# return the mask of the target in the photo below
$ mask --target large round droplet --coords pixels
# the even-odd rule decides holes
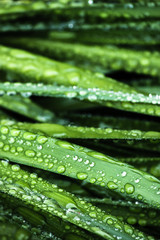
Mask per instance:
[[[30,132],[26,132],[23,134],[23,138],[27,140],[30,140],[31,141],[36,139],[36,134],[34,134]]]
[[[9,129],[5,126],[1,127],[1,130],[0,130],[2,134],[8,134],[9,133]]]
[[[90,181],[90,183],[95,183],[96,182],[96,178],[91,178]]]
[[[57,168],[57,172],[60,173],[64,173],[66,169],[65,166],[60,166]]]
[[[37,141],[39,144],[43,144],[47,142],[48,138],[47,140],[47,137],[43,136],[38,136]]]
[[[20,133],[20,130],[18,129],[12,129],[11,131],[11,135],[15,137],[18,137]]]
[[[78,173],[77,174],[77,178],[80,180],[85,180],[88,176],[86,173],[80,172]]]
[[[9,145],[5,145],[3,148],[3,149],[5,152],[9,151],[10,147]]]
[[[11,169],[14,171],[19,171],[20,170],[20,166],[18,165],[12,165]]]
[[[32,150],[26,150],[25,153],[26,156],[29,157],[34,157],[35,156],[35,152]]]
[[[127,222],[132,225],[136,224],[137,221],[135,217],[131,216],[127,218]]]
[[[124,187],[127,194],[132,194],[135,190],[135,188],[132,184],[128,183],[127,184],[126,183]]]
[[[109,181],[107,184],[108,188],[113,190],[118,188],[117,183],[116,185],[113,181]]]

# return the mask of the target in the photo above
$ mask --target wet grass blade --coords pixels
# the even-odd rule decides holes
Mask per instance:
[[[135,72],[141,74],[149,75],[153,77],[157,76],[158,78],[160,75],[159,67],[160,65],[160,54],[157,52],[153,52],[155,53],[142,51],[141,52],[134,50],[120,48],[113,46],[87,46],[82,44],[78,44],[58,42],[53,41],[49,40],[39,39],[32,39],[32,41],[28,38],[23,38],[18,40],[13,38],[10,40],[5,40],[5,44],[9,43],[10,45],[15,46],[21,47],[41,54],[60,61],[66,61],[71,62],[77,66],[84,67],[90,68],[92,70],[104,72],[109,69],[114,70],[124,70],[128,72]],[[83,59],[83,61],[80,60]]]
[[[68,238],[72,236],[72,237],[76,237],[80,239],[81,240],[86,240],[86,237],[91,240],[93,240],[93,239],[92,235],[86,232],[83,232],[83,230],[75,225],[72,224],[52,214],[49,215],[47,211],[44,210],[44,209],[34,205],[35,204],[29,204],[20,198],[17,198],[12,195],[14,194],[10,194],[2,192],[1,193],[1,197],[0,201],[4,204],[3,205],[2,209],[0,204],[0,208],[4,212],[0,214],[6,217],[6,219],[10,217],[9,222],[13,223],[13,222],[21,226],[22,221],[26,224],[22,226],[29,231],[31,236],[35,239],[46,239],[60,240],[64,238],[62,237]],[[21,182],[21,188],[22,186],[22,180]],[[14,190],[14,185],[12,185],[12,186]],[[98,235],[97,238],[99,240]],[[19,184],[17,187],[20,186]],[[29,193],[28,196],[29,198]],[[43,228],[43,233],[42,231]]]
[[[0,50],[1,60],[1,69],[7,72],[11,78],[23,81],[34,81],[43,82],[49,84],[54,83],[67,86],[74,86],[81,87],[86,89],[90,88],[94,88],[106,91],[113,91],[115,92],[119,91],[124,94],[131,94],[136,93],[135,89],[127,85],[114,80],[113,79],[104,77],[103,74],[98,73],[94,73],[87,71],[82,70],[82,69],[65,64],[54,61],[43,57],[26,52],[27,51],[13,49],[1,46]],[[105,102],[106,107],[107,106],[120,109],[147,114],[155,116],[160,116],[160,107],[156,105],[150,104],[141,103],[123,102],[116,102],[109,101]],[[90,96],[90,101],[96,101],[98,97],[94,94]],[[44,66],[41,70],[40,66]],[[72,97],[72,93],[68,95]]]
[[[0,220],[0,238],[3,239],[13,239],[17,240],[21,238],[22,237],[26,240],[38,240],[38,239],[42,240],[41,236],[39,236],[39,238],[30,234],[32,233],[27,230],[23,228],[22,228],[15,223],[9,223],[9,219],[5,218],[4,217],[2,223]],[[3,212],[0,213],[3,214]]]
[[[156,162],[160,162],[160,157],[140,157],[126,158],[121,158],[120,156],[119,160],[123,162],[130,163],[128,164],[141,163],[145,163],[148,164],[146,163]]]
[[[92,127],[104,129],[105,128],[111,128],[124,130],[128,130],[137,129],[143,131],[160,131],[160,127],[158,121],[149,120],[145,118],[141,119],[128,117],[126,116],[119,116],[117,113],[114,117],[112,113],[108,114],[104,116],[88,113],[89,114],[81,113],[82,114],[76,113],[70,113],[69,117],[64,111],[60,116],[68,120],[77,126]]]
[[[96,184],[119,193],[125,197],[130,197],[141,201],[159,209],[160,207],[159,203],[160,197],[160,181],[156,178],[146,173],[140,171],[111,157],[98,152],[64,141],[52,138],[39,134],[22,130],[12,126],[1,125],[0,148],[0,155],[2,158],[6,158],[18,163],[39,168],[64,175],[81,180]]]
[[[55,115],[51,112],[39,106],[28,98],[26,98],[19,96],[10,96],[4,95],[6,96],[0,96],[0,106],[4,108],[12,111],[27,117],[38,121],[41,122],[51,122],[54,118],[55,120]],[[11,93],[10,91],[10,95],[12,95]]]
[[[51,137],[60,138],[69,138],[100,139],[121,139],[126,140],[131,139],[135,139],[139,140],[144,139],[152,139],[157,140],[155,139],[160,139],[160,132],[151,131],[145,132],[138,130],[121,130],[109,128],[104,129],[100,128],[86,127],[79,126],[81,127],[73,126],[65,126],[57,124],[42,123],[36,123],[32,124],[28,123],[18,123],[16,127],[30,131],[40,132]]]
[[[108,91],[99,89],[91,88],[86,89],[84,88],[79,88],[75,86],[71,87],[61,86],[57,86],[40,84],[24,83],[17,83],[3,82],[5,83],[0,83],[0,93],[1,95],[10,94],[14,95],[19,93],[23,96],[32,96],[30,95],[42,96],[61,97],[76,98],[79,100],[87,100],[92,102],[104,104],[105,106],[105,102],[110,101],[117,102],[121,102],[142,103],[147,104],[147,103],[155,105],[156,104],[160,105],[160,95],[145,94],[145,95],[141,93],[136,93],[136,89],[134,93],[124,93],[120,91]]]
[[[103,90],[112,91],[121,91],[124,93],[133,93],[137,91],[126,84],[121,83],[110,78],[106,78],[103,74],[99,73],[95,73],[67,64],[59,62],[37,55],[31,53],[23,50],[10,48],[2,46],[0,46],[0,57],[1,55],[0,64],[0,69],[8,74],[7,78],[14,81],[15,80],[22,82],[27,81],[36,83],[40,83],[55,84],[67,86],[75,86],[85,88],[98,88]]]
[[[116,239],[120,236],[127,240],[130,239],[139,239],[143,237],[144,240],[151,239],[142,233],[128,225],[121,222],[115,217],[111,215],[105,214],[99,209],[69,193],[65,192],[63,189],[59,189],[56,185],[50,184],[42,179],[39,179],[37,175],[33,174],[29,174],[25,171],[21,170],[18,165],[11,165],[5,161],[1,161],[0,169],[1,181],[1,192],[7,193],[8,195],[19,199],[27,204],[35,206],[38,208],[42,209],[50,214],[54,215],[72,223],[90,232],[102,237],[106,239]],[[18,179],[18,175],[23,176],[23,180]],[[8,181],[12,178],[12,182]]]

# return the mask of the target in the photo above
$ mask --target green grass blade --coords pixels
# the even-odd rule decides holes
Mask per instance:
[[[124,70],[128,72],[135,72],[141,74],[149,75],[153,77],[160,76],[159,66],[160,68],[160,54],[157,52],[153,53],[148,51],[146,52],[120,48],[113,46],[106,46],[102,47],[98,46],[87,46],[82,44],[78,44],[58,42],[53,41],[49,40],[39,39],[33,38],[31,41],[29,38],[15,39],[12,38],[11,40],[5,40],[5,44],[9,43],[10,45],[25,48],[32,51],[40,53],[60,61],[69,61],[74,62],[77,66],[84,67],[85,64],[87,68],[98,70],[104,72],[109,69],[114,70]]]
[[[39,239],[35,236],[32,236],[30,232],[23,228],[22,228],[19,226],[13,223],[9,223],[8,220],[9,219],[5,219],[4,218],[5,222],[1,222],[0,220],[0,237],[2,240],[9,239],[13,239],[18,240],[24,238],[22,239],[29,240],[37,240]],[[42,239],[41,237],[40,240]]]
[[[87,71],[85,71],[79,68],[75,67],[62,63],[57,62],[49,59],[20,50],[13,49],[1,46],[0,50],[1,60],[1,69],[7,71],[11,77],[11,73],[13,79],[23,80],[28,81],[26,80],[37,82],[53,83],[62,84],[66,86],[75,86],[85,88],[97,88],[101,90],[114,91],[116,92],[119,91],[123,93],[135,93],[136,91],[128,85],[121,83],[109,78],[104,77],[101,73],[94,73]],[[160,107],[156,105],[142,103],[118,102],[113,102],[109,101],[104,104],[110,107],[146,114],[157,116],[160,116]],[[90,96],[90,100],[94,101],[95,95],[93,95],[92,98]]]
[[[45,239],[61,240],[64,236],[67,240],[72,233],[75,238],[77,237],[80,240],[86,240],[86,237],[91,240],[93,240],[93,236],[86,232],[85,232],[80,228],[77,227],[77,226],[64,221],[60,218],[52,214],[49,215],[47,211],[38,207],[33,204],[29,204],[24,201],[20,198],[13,197],[13,195],[11,194],[1,192],[1,204],[3,204],[2,208],[0,204],[0,211],[1,209],[4,211],[1,215],[11,219],[8,221],[12,223],[16,223],[21,226],[22,222],[26,223],[23,227],[28,230],[32,235],[33,239],[38,239],[47,240]],[[22,187],[22,181],[20,181],[20,185],[17,185]],[[13,186],[12,184],[13,188],[14,190],[14,184]],[[98,240],[99,240],[98,236],[97,235]],[[42,231],[43,228],[43,233]]]
[[[70,113],[69,117],[68,114],[62,112],[60,116],[68,120],[74,124],[74,125],[87,127],[106,128],[111,128],[124,130],[128,130],[137,129],[143,131],[160,131],[160,126],[158,122],[158,121],[149,120],[146,118],[141,119],[128,117],[126,116],[119,116],[117,113],[114,117],[112,113],[104,116],[92,114],[78,113]]]
[[[160,198],[160,181],[154,177],[146,173],[140,171],[124,163],[118,161],[110,157],[100,153],[71,143],[48,137],[35,133],[29,132],[5,125],[1,125],[1,129],[0,156],[21,164],[32,166],[46,170],[51,171],[74,178],[96,184],[119,193],[126,197],[130,197],[144,202],[156,208],[160,208],[159,202]]]
[[[133,206],[129,208],[130,207],[125,207],[113,206],[105,204],[97,204],[98,207],[107,212],[112,213],[112,215],[118,216],[125,222],[126,222],[131,225],[135,225],[136,224],[140,226],[154,226],[158,227],[159,225],[160,220],[159,213],[158,211],[151,209],[144,209],[136,207],[134,208]]]
[[[157,140],[155,139],[160,139],[160,132],[151,131],[145,132],[138,130],[121,130],[109,128],[104,129],[100,128],[86,127],[79,126],[81,127],[73,126],[65,126],[57,124],[41,123],[36,123],[32,124],[28,123],[18,123],[17,127],[23,129],[30,131],[40,132],[51,137],[60,138],[74,138],[95,139],[124,139],[122,140],[135,139],[139,140],[142,139],[152,139]]]
[[[121,158],[120,156],[119,160],[123,162],[130,163],[128,164],[140,163],[144,163],[148,164],[146,163],[156,162],[160,162],[160,157],[139,157],[125,158]]]
[[[42,108],[28,98],[20,97],[22,96],[9,96],[5,95],[0,97],[0,106],[4,108],[12,111],[27,117],[38,121],[41,122],[51,122],[55,117],[53,113],[47,110]],[[11,92],[10,93],[11,95]]]
[[[155,105],[156,104],[160,105],[160,95],[155,94],[157,95],[148,94],[145,95],[141,93],[124,93],[120,91],[108,91],[99,89],[91,88],[87,88],[89,89],[74,87],[76,86],[70,87],[61,86],[45,85],[41,84],[23,83],[17,83],[3,82],[5,83],[0,83],[1,95],[6,94],[15,94],[19,93],[25,96],[35,95],[38,96],[44,96],[61,97],[76,98],[80,100],[86,100],[97,103],[105,104],[105,102],[110,101],[117,102],[121,102],[142,103],[147,104],[147,103]]]
[[[120,91],[128,93],[129,92],[131,93],[136,92],[134,89],[126,84],[121,83],[109,78],[104,77],[104,75],[100,73],[95,73],[81,69],[77,67],[71,66],[71,65],[59,62],[37,55],[21,50],[0,46],[0,57],[1,55],[0,64],[0,69],[8,73],[10,80],[15,80],[23,82],[23,81],[27,81],[36,83],[37,82],[51,84],[56,84],[68,86],[75,86],[85,88],[98,88],[104,90],[111,91]]]
[[[26,204],[30,204],[42,209],[50,214],[60,217],[80,227],[98,235],[106,239],[117,239],[120,235],[124,240],[133,239],[140,239],[142,236],[144,240],[150,238],[128,225],[121,222],[117,219],[111,215],[105,214],[99,209],[86,202],[81,199],[77,198],[73,195],[64,191],[63,189],[59,189],[56,185],[50,184],[42,179],[39,179],[37,175],[33,174],[29,174],[25,171],[21,170],[18,165],[11,165],[5,161],[1,161],[0,169],[1,181],[1,191],[21,200]],[[23,176],[23,181],[18,178],[19,175]],[[106,221],[108,220],[112,220],[112,223]],[[12,178],[12,182],[8,181]],[[89,222],[89,224],[86,223]]]

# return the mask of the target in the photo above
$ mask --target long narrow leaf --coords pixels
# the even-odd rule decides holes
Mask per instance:
[[[39,168],[57,173],[96,184],[119,193],[126,197],[130,197],[147,203],[151,206],[158,208],[160,208],[159,204],[160,196],[160,181],[154,177],[146,173],[140,171],[128,165],[110,157],[83,147],[63,141],[35,133],[4,125],[1,125],[0,133],[1,132],[0,156],[3,158],[9,159],[15,162]]]

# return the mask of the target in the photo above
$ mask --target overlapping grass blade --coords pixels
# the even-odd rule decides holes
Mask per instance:
[[[82,44],[78,44],[58,42],[53,41],[49,40],[39,39],[35,39],[33,38],[31,42],[28,38],[22,38],[17,40],[18,39],[4,40],[5,44],[9,43],[10,45],[25,48],[60,61],[66,61],[71,62],[77,66],[89,68],[92,70],[98,70],[104,72],[109,69],[114,70],[124,70],[128,72],[135,72],[141,74],[149,75],[153,77],[160,76],[159,65],[160,67],[160,56],[158,52],[153,52],[155,53],[142,51],[141,52],[133,50],[120,48],[113,46],[87,46]]]
[[[46,170],[51,171],[74,178],[96,184],[119,193],[125,197],[130,197],[144,202],[156,208],[160,208],[159,202],[160,198],[160,181],[154,177],[146,173],[140,171],[124,163],[120,162],[113,158],[86,148],[57,139],[48,137],[44,135],[19,129],[15,127],[7,125],[1,125],[0,133],[1,131],[0,154],[1,158],[6,158],[18,163],[39,168]]]
[[[12,94],[12,89],[11,92],[8,94],[10,95],[0,96],[0,106],[4,108],[12,111],[27,117],[38,121],[41,122],[51,122],[54,118],[55,120],[55,115],[51,112],[48,110],[44,109],[32,101],[28,98],[25,98],[21,96],[11,96]]]
[[[109,78],[104,77],[104,75],[100,73],[95,73],[85,70],[63,63],[59,62],[37,55],[19,49],[15,49],[7,47],[1,46],[0,49],[1,60],[0,61],[0,69],[4,71],[8,74],[7,78],[14,81],[14,80],[22,82],[27,81],[36,83],[37,82],[51,84],[55,84],[67,86],[75,86],[85,88],[98,88],[104,90],[111,91],[120,91],[128,93],[128,92],[133,93],[137,91],[126,84],[121,83]]]
[[[136,224],[140,226],[159,226],[160,219],[159,216],[159,211],[157,211],[154,209],[142,208],[139,206],[137,206],[132,203],[132,206],[125,206],[125,204],[124,202],[124,206],[116,205],[113,202],[113,206],[112,204],[106,204],[101,201],[100,202],[97,198],[97,202],[96,204],[96,199],[93,199],[93,203],[103,210],[113,215],[118,216],[122,219],[129,224],[134,225]]]
[[[23,80],[28,81],[26,80],[37,82],[53,83],[62,84],[68,86],[75,86],[85,88],[97,88],[101,90],[114,91],[116,92],[119,91],[124,94],[127,93],[128,94],[136,93],[136,90],[125,84],[121,83],[109,78],[105,78],[102,74],[98,73],[94,73],[87,71],[82,70],[82,69],[65,64],[54,61],[49,59],[20,50],[13,49],[1,46],[1,52],[0,50],[1,58],[1,69],[8,72],[11,78],[11,73],[13,79]],[[110,101],[105,103],[106,106],[112,107],[129,111],[138,112],[156,116],[160,116],[160,107],[155,105],[142,103],[114,102],[114,103]],[[90,96],[90,100],[94,100],[95,95],[91,98]],[[43,67],[41,71],[40,66],[44,66]]]
[[[156,132],[152,131],[145,132],[138,130],[121,130],[109,128],[104,129],[98,128],[89,127],[85,127],[79,126],[81,127],[73,126],[64,126],[59,124],[39,123],[33,123],[35,124],[29,123],[18,123],[16,127],[30,131],[40,132],[51,137],[64,138],[75,138],[96,139],[126,139],[124,140],[133,139],[139,139],[137,140],[144,139],[152,139],[157,140],[155,139],[160,139],[160,132]]]
[[[128,130],[137,129],[143,131],[160,131],[160,127],[158,121],[153,120],[149,119],[143,118],[143,120],[138,118],[131,118],[131,116],[119,116],[117,113],[114,117],[113,113],[108,114],[103,116],[95,114],[87,113],[89,114],[80,113],[82,114],[76,113],[70,113],[69,117],[68,114],[64,112],[65,113],[61,113],[61,117],[65,118],[71,122],[75,125],[80,126],[94,127],[103,129],[106,128],[110,128]]]
[[[128,225],[121,222],[115,217],[111,215],[105,214],[99,209],[69,193],[65,192],[63,189],[59,189],[56,185],[50,184],[43,180],[38,178],[38,176],[33,173],[29,174],[25,171],[21,170],[18,165],[11,165],[5,161],[1,161],[0,171],[1,177],[1,191],[10,195],[22,201],[27,205],[31,205],[41,209],[49,214],[54,215],[72,223],[88,231],[96,234],[106,239],[118,239],[118,236],[122,236],[125,240],[132,239],[151,239],[142,233]],[[19,175],[23,176],[23,180],[18,178],[18,174]],[[13,181],[9,181],[10,178]],[[5,176],[5,179],[2,177]]]
[[[3,83],[0,83],[0,90],[1,88],[0,95],[11,94],[13,95],[19,93],[23,96],[24,95],[28,96],[32,95],[41,96],[64,97],[72,98],[76,98],[80,100],[87,100],[93,102],[100,103],[105,105],[105,102],[109,101],[112,102],[125,102],[151,104],[160,104],[160,95],[154,95],[150,94],[148,95],[140,93],[124,93],[120,91],[109,91],[93,88],[89,88],[87,89],[83,88],[79,88],[75,86],[71,87],[59,86],[49,85],[26,83],[14,83],[7,82]]]

